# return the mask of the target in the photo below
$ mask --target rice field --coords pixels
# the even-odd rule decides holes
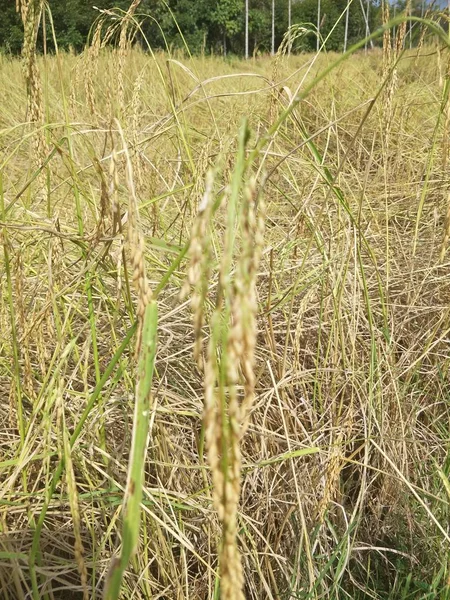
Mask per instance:
[[[118,26],[117,45],[103,44],[113,30],[98,28],[84,54],[57,53],[37,56],[30,35],[22,58],[0,55],[0,328],[0,598],[5,600],[112,599],[132,600],[449,599],[450,409],[450,340],[449,59],[446,34],[436,26],[419,49],[402,51],[401,25],[394,41],[384,34],[384,47],[364,53],[364,42],[344,55],[329,53],[265,56],[247,60],[144,50],[130,44],[132,24],[125,18]]]

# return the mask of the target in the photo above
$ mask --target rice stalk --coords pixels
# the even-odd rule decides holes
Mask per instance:
[[[214,173],[211,169],[206,176],[205,189],[203,197],[199,203],[197,216],[194,223],[189,245],[189,265],[186,282],[182,292],[182,298],[188,294],[190,288],[194,289],[191,298],[191,307],[195,340],[194,345],[194,359],[199,369],[203,371],[203,356],[202,358],[204,316],[208,291],[208,283],[210,279],[211,263],[210,236],[209,230],[212,211],[212,197],[214,181]]]
[[[28,139],[16,135],[22,124],[10,107],[27,103],[15,59],[0,62],[11,84],[4,89],[1,170],[4,204],[0,225],[8,240],[2,262],[0,326],[4,332],[0,355],[2,444],[0,522],[0,596],[8,598],[81,596],[79,567],[73,560],[75,522],[79,522],[90,595],[99,595],[106,557],[140,542],[123,571],[121,596],[208,599],[220,596],[216,547],[222,558],[218,569],[226,594],[257,598],[400,598],[444,595],[449,567],[444,523],[448,520],[448,496],[434,460],[448,479],[448,278],[438,259],[442,243],[440,216],[448,211],[441,133],[446,111],[438,118],[439,84],[432,47],[411,74],[408,60],[399,65],[391,139],[406,140],[395,171],[380,159],[385,129],[377,117],[380,61],[377,53],[342,60],[334,55],[297,55],[279,63],[277,80],[291,82],[278,97],[280,113],[266,129],[271,62],[262,57],[237,77],[238,60],[229,65],[213,57],[182,59],[183,73],[168,85],[155,63],[167,57],[128,50],[123,81],[131,118],[117,144],[117,124],[110,123],[118,104],[113,75],[114,57],[102,44],[94,87],[96,118],[81,101],[86,91],[81,77],[67,79],[76,59],[68,53],[46,58],[49,93],[44,98],[49,135],[59,135],[66,92],[72,100],[64,117],[64,138],[48,156],[50,200],[46,207],[30,206],[38,176],[29,175]],[[140,505],[144,513],[138,535],[117,535],[126,480],[131,421],[128,409],[137,384],[128,347],[137,327],[133,306],[144,269],[158,299],[158,399],[150,407],[151,448],[145,464],[145,485]],[[238,161],[226,148],[242,114],[248,114],[253,130],[266,132],[246,147],[239,187],[235,184]],[[204,430],[212,422],[206,453],[216,444],[215,480],[223,493],[212,505],[210,498],[211,469],[203,463]],[[17,345],[25,437],[20,441],[13,342]],[[25,388],[24,320],[36,398],[32,403]],[[55,418],[58,377],[64,380],[65,456],[62,417]],[[217,149],[227,155],[225,169],[203,177]],[[193,290],[192,308],[177,299],[185,277]],[[259,258],[258,218],[262,218],[269,250]],[[167,109],[169,86],[185,102]],[[237,197],[233,229],[225,224],[227,210]],[[130,262],[141,233],[143,262]],[[207,101],[193,87],[188,71],[196,72]],[[131,156],[133,188],[121,181]],[[71,503],[66,482],[71,475],[79,516]],[[142,181],[138,181],[135,140],[143,162]],[[188,355],[201,338],[197,358],[203,374]],[[314,60],[320,74],[302,77]],[[205,214],[200,208],[205,187],[210,190]],[[129,268],[136,273],[134,290],[127,285]],[[409,251],[413,234],[417,241],[415,259]],[[252,296],[251,281],[257,271],[257,295]],[[418,198],[422,213],[413,232]],[[154,85],[139,85],[142,72]],[[64,469],[70,445],[72,468]],[[130,221],[137,226],[124,243]],[[8,267],[13,301],[9,302]],[[262,311],[255,317],[256,298]]]
[[[135,192],[131,160],[120,124],[116,122],[125,148],[127,185],[129,194],[129,216],[128,220],[130,253],[133,281],[137,294],[137,333],[136,352],[138,360],[135,407],[132,437],[126,489],[123,507],[123,524],[120,556],[112,559],[105,584],[105,600],[115,600],[119,598],[123,577],[130,560],[137,549],[139,538],[141,505],[145,463],[149,437],[150,418],[153,410],[152,385],[156,351],[158,313],[156,301],[152,300],[152,292],[147,280],[144,256],[144,240],[139,226],[137,197]]]
[[[254,372],[254,359],[256,339],[256,317],[257,305],[255,291],[256,280],[263,242],[264,220],[264,207],[261,200],[258,214],[256,208],[256,183],[252,178],[242,191],[242,181],[245,171],[245,149],[249,134],[245,122],[241,129],[238,151],[230,189],[225,196],[227,200],[227,224],[219,270],[219,286],[215,307],[209,322],[210,336],[204,368],[204,424],[208,461],[212,472],[214,505],[222,528],[219,556],[221,596],[226,600],[244,599],[244,573],[237,543],[238,531],[238,510],[242,461],[240,445],[254,400],[255,377]],[[202,328],[204,323],[211,263],[209,230],[215,209],[211,199],[215,176],[210,170],[206,178],[205,191],[192,231],[190,245],[190,263],[186,285],[193,288],[191,306],[193,314],[195,339],[194,358],[201,369]],[[234,278],[232,274],[236,242],[236,226],[240,230],[241,248],[236,257],[236,269]],[[244,391],[242,399],[237,389],[242,376],[244,383]],[[239,204],[241,190],[244,197]]]
[[[44,112],[43,108],[41,79],[37,63],[36,48],[37,36],[44,6],[44,0],[22,0],[16,3],[16,7],[20,10],[24,28],[24,40],[22,52],[23,56],[24,72],[27,90],[27,120],[36,126],[36,133],[33,139],[32,157],[34,155],[35,164],[39,164],[43,159],[47,152],[47,145],[43,129],[44,121]]]
[[[133,0],[121,21],[120,30],[118,56],[117,83],[117,93],[119,109],[122,116],[125,112],[125,87],[124,82],[125,62],[129,44],[129,26],[133,19],[135,13],[141,2],[141,0]]]
[[[101,44],[101,36],[103,24],[103,19],[100,18],[95,27],[91,44],[87,46],[85,65],[86,63],[85,76],[85,92],[88,106],[92,116],[96,116],[96,92],[94,83],[97,79],[98,73],[98,66]]]
[[[115,600],[119,598],[123,577],[130,560],[137,549],[139,539],[142,490],[144,479],[144,466],[148,442],[150,418],[152,411],[152,398],[151,394],[153,373],[156,353],[157,306],[155,301],[150,301],[146,306],[142,318],[140,348],[137,376],[135,409],[133,425],[132,442],[123,512],[123,521],[120,556],[112,559],[105,584],[104,600]]]
[[[391,131],[394,120],[394,111],[393,101],[398,83],[398,70],[397,66],[399,58],[404,50],[404,44],[407,26],[406,17],[399,25],[397,29],[396,37],[393,41],[393,48],[391,48],[391,43],[389,29],[385,30],[383,41],[383,77],[389,79],[385,89],[383,112],[384,123],[385,123],[386,138],[385,142],[387,151],[389,150],[391,135]],[[386,25],[389,19],[389,4],[385,1],[383,5],[383,24]],[[407,0],[405,7],[405,17],[409,15],[411,11],[411,0]]]

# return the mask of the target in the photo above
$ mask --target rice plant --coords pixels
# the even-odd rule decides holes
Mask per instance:
[[[294,54],[293,36],[308,35],[308,26],[294,27],[278,55],[243,60],[190,55],[189,49],[156,51],[142,33],[139,2],[130,3],[129,11],[101,10],[83,54],[55,52],[38,55],[36,45],[44,13],[51,32],[52,16],[44,2],[21,1],[25,36],[23,57],[1,56],[0,147],[1,338],[0,343],[0,597],[9,600],[72,598],[141,599],[374,599],[450,598],[449,543],[449,359],[450,319],[448,162],[448,36],[438,23],[413,17],[424,32],[418,50],[404,51],[405,16],[386,21],[370,38],[385,45],[364,54],[365,39],[345,53]]]

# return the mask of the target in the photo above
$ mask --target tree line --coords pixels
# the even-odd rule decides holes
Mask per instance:
[[[294,44],[293,51],[313,51],[319,46],[319,40],[327,38],[327,50],[341,51],[353,43],[363,38],[381,24],[381,0],[142,0],[136,15],[141,25],[141,32],[137,35],[144,44],[145,37],[153,48],[165,48],[167,44],[175,48],[187,44],[191,52],[249,55],[276,51],[290,25],[298,23],[306,24],[311,33],[298,37]],[[46,17],[46,27],[40,30],[39,47],[54,48],[54,34],[59,48],[80,51],[86,43],[93,24],[100,14],[100,10],[115,8],[126,12],[131,0],[48,0],[47,4],[51,15]],[[0,0],[0,48],[3,52],[20,53],[23,35],[21,19],[17,12],[14,0]],[[411,12],[418,16],[424,15],[426,11],[442,7],[442,0],[411,0]],[[405,9],[406,0],[391,1],[391,15],[398,14]],[[413,26],[409,32],[409,42],[412,46],[419,38],[419,27]]]

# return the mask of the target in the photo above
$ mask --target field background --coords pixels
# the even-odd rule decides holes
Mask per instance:
[[[130,225],[143,236],[146,276],[158,306],[158,344],[153,379],[149,445],[146,457],[139,546],[123,579],[122,599],[219,599],[218,566],[221,526],[212,498],[210,469],[204,444],[204,381],[193,355],[195,304],[182,292],[190,268],[188,246],[208,184],[217,209],[200,247],[209,253],[209,274],[204,273],[203,336],[210,340],[210,317],[222,284],[223,253],[227,256],[229,187],[239,169],[239,131],[246,116],[251,136],[244,151],[247,161],[238,198],[255,189],[265,227],[258,269],[255,392],[248,429],[242,440],[242,476],[237,535],[245,579],[245,599],[450,598],[449,531],[449,397],[450,289],[447,237],[450,232],[448,158],[449,144],[448,55],[443,42],[429,38],[419,51],[388,54],[380,48],[368,53],[283,55],[248,60],[147,52],[128,46],[102,48],[95,42],[81,55],[66,53],[40,57],[24,77],[21,60],[0,55],[0,226],[1,230],[0,325],[0,598],[101,598],[111,558],[119,550],[135,400],[136,366],[133,337],[136,317],[136,250],[128,233]],[[247,237],[238,213],[233,223],[236,252],[228,275],[237,280]]]

